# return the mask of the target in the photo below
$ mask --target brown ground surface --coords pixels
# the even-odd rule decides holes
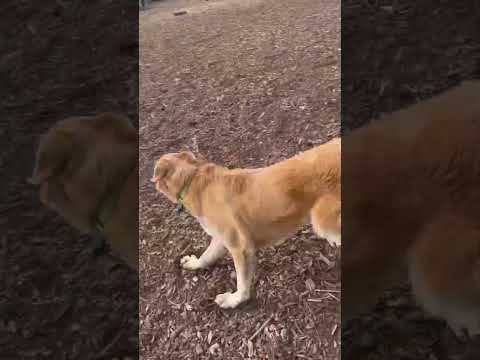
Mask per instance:
[[[474,5],[476,1],[420,1],[410,0],[388,1],[367,1],[352,0],[343,2],[342,15],[342,125],[345,129],[357,127],[376,117],[382,112],[390,112],[443,91],[464,79],[480,78],[480,7]],[[379,359],[443,360],[480,359],[480,340],[463,343],[458,342],[443,322],[431,319],[415,305],[407,285],[390,291],[373,311],[353,322],[342,333],[342,359],[348,360]]]
[[[26,178],[31,175],[34,151],[39,136],[57,121],[67,116],[92,113],[98,110],[110,110],[126,112],[137,125],[137,62],[136,58],[137,36],[137,4],[129,0],[110,2],[93,0],[86,7],[83,1],[1,1],[0,6],[2,17],[0,28],[0,140],[2,146],[0,157],[0,356],[1,360],[111,359],[115,357],[121,359],[137,357],[138,339],[138,291],[137,275],[107,256],[92,257],[92,240],[81,236],[57,216],[40,205],[36,191],[26,183]]]
[[[186,254],[200,254],[207,244],[208,238],[189,215],[175,215],[173,206],[157,194],[149,181],[154,160],[165,152],[196,148],[209,159],[233,167],[255,167],[274,163],[339,134],[340,86],[340,2],[336,0],[276,0],[254,1],[225,0],[221,1],[166,1],[155,3],[140,16],[140,185],[140,343],[142,359],[243,359],[249,356],[247,340],[265,320],[272,319],[254,340],[252,359],[339,359],[340,281],[338,263],[331,269],[321,259],[322,253],[334,262],[336,255],[324,242],[316,239],[308,227],[282,246],[260,252],[256,282],[256,299],[240,309],[229,311],[220,310],[213,302],[215,295],[234,288],[233,263],[229,257],[208,271],[192,273],[179,269],[179,258]],[[186,15],[173,16],[172,11],[186,9]]]

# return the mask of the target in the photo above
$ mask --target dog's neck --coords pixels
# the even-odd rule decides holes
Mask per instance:
[[[133,167],[127,172],[125,176],[121,177],[121,180],[112,186],[107,188],[104,195],[101,200],[96,212],[95,221],[95,226],[96,230],[100,233],[105,233],[105,228],[110,221],[116,208],[117,204],[127,180],[138,167],[137,163],[135,161]]]
[[[184,204],[185,198],[192,183],[194,179],[198,172],[199,168],[197,168],[193,173],[185,182],[182,186],[179,193],[177,197],[177,205],[176,209],[177,213],[179,213],[184,210],[185,205]]]
[[[226,175],[230,178],[224,183],[228,186],[234,186],[235,174],[239,172],[248,172],[252,170],[241,169],[237,169],[233,171],[221,165],[209,162],[206,162],[199,167],[191,178],[191,182],[188,186],[188,190],[182,200],[183,205],[183,209],[187,210],[191,215],[198,218],[198,217],[202,216],[204,199],[206,189],[210,188],[210,186],[220,179],[226,180]],[[208,192],[209,196],[216,196],[215,193]]]
[[[180,212],[184,210],[188,211],[191,215],[196,217],[201,211],[201,198],[203,191],[213,180],[218,167],[216,164],[204,162],[206,163],[200,165],[185,181],[181,187],[176,197],[177,201],[176,211]]]

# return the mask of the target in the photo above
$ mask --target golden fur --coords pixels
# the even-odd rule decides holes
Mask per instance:
[[[152,180],[156,185],[157,190],[167,196],[175,204],[182,189],[191,179],[184,201],[185,207],[200,223],[206,232],[212,236],[211,243],[199,259],[193,255],[181,258],[182,268],[193,270],[204,268],[212,264],[228,251],[233,258],[237,276],[237,292],[217,295],[215,302],[223,308],[234,308],[251,297],[251,286],[255,265],[255,251],[261,247],[277,244],[295,233],[298,228],[307,223],[312,223],[317,234],[325,238],[332,244],[340,245],[340,155],[341,141],[337,138],[315,148],[304,152],[294,157],[265,168],[253,169],[238,169],[230,170],[197,158],[190,152],[173,153],[162,156],[156,163]]]
[[[343,182],[342,187],[342,223],[342,321],[346,321],[372,305],[384,289],[406,275],[410,277],[415,295],[422,306],[432,314],[446,319],[459,336],[465,328],[471,335],[480,333],[480,82],[467,82],[441,95],[390,115],[381,121],[352,132],[343,138],[342,159]]]
[[[85,233],[95,233],[95,219],[102,199],[113,193],[118,194],[118,201],[110,220],[105,226],[104,235],[114,252],[122,258],[134,269],[138,269],[138,139],[136,131],[127,118],[117,114],[103,113],[96,116],[73,117],[63,120],[50,129],[41,140],[36,156],[35,168],[30,182],[40,186],[40,198],[42,202],[62,215],[68,223]]]

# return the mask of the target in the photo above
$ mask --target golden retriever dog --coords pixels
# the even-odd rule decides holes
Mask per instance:
[[[342,158],[342,323],[368,309],[385,289],[408,275],[416,299],[430,314],[445,319],[459,337],[466,331],[472,335],[480,333],[480,81],[464,83],[442,94],[387,116],[382,120],[354,131],[343,137]]]
[[[48,131],[41,140],[36,156],[35,165],[30,183],[40,186],[40,200],[47,206],[60,214],[70,224],[84,233],[101,234],[108,241],[113,253],[119,256],[133,269],[138,269],[138,139],[137,132],[128,119],[120,114],[102,113],[95,116],[72,117],[59,122]]]
[[[199,222],[203,228],[212,238],[209,246],[199,258],[194,255],[186,256],[181,259],[181,265],[184,269],[193,270],[202,269],[211,265],[228,251],[233,258],[237,279],[237,290],[232,293],[228,292],[217,296],[215,301],[221,308],[234,308],[251,297],[251,287],[255,266],[256,250],[265,246],[275,245],[292,235],[304,224],[311,223],[316,233],[333,245],[340,245],[340,218],[341,214],[340,199],[340,158],[341,140],[337,138],[322,145],[304,152],[294,157],[265,168],[251,169],[230,169],[196,158],[192,152],[171,153],[162,156],[156,163],[151,181],[156,184],[156,189],[174,203],[185,207]]]

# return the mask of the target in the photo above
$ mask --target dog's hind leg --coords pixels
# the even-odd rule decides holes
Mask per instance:
[[[339,199],[331,195],[326,195],[317,200],[311,211],[311,221],[314,231],[319,237],[327,240],[332,247],[341,245],[341,203]]]
[[[456,215],[450,215],[437,219],[425,229],[410,250],[409,263],[410,277],[415,295],[424,308],[433,315],[445,319],[458,337],[462,337],[465,329],[471,336],[480,335],[480,230],[476,224]]]

